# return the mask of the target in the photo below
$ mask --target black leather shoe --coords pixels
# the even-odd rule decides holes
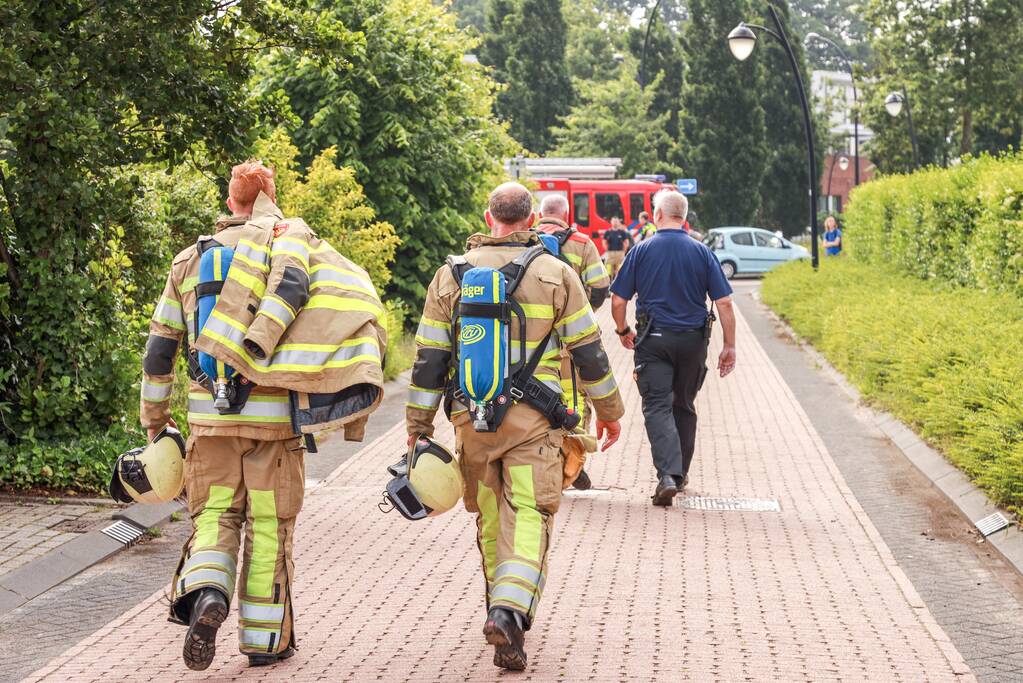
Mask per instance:
[[[512,611],[499,607],[495,607],[490,609],[483,631],[488,643],[495,646],[494,665],[501,668],[512,670],[524,670],[527,662],[527,655],[524,649],[524,631],[519,621],[520,617]]]
[[[275,654],[248,654],[249,665],[253,667],[268,666],[290,658],[295,654],[296,650],[294,646],[290,645],[287,648]]]
[[[663,475],[660,479],[658,484],[652,497],[652,502],[654,506],[671,506],[673,503],[673,499],[678,492],[678,488],[674,479],[671,475]]]
[[[579,474],[575,481],[573,482],[572,487],[578,490],[586,490],[591,489],[592,483],[588,475],[584,470],[580,470]]]
[[[190,620],[183,647],[183,659],[189,669],[200,671],[207,669],[212,662],[215,654],[215,644],[217,632],[228,615],[228,606],[225,596],[218,589],[206,588],[199,591],[192,604]]]

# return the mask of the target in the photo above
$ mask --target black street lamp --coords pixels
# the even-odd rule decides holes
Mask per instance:
[[[814,134],[811,112],[805,89],[794,52],[782,26],[776,10],[773,5],[768,4],[768,9],[776,31],[763,26],[741,23],[728,34],[729,48],[737,60],[743,61],[751,55],[757,42],[757,36],[754,29],[770,34],[782,43],[788,56],[804,115],[804,125],[807,145],[810,192],[811,243],[812,267],[817,270],[819,263],[819,233],[817,211],[818,207],[817,168],[815,155]]]
[[[837,165],[836,162],[836,156],[832,153],[828,176],[827,187],[827,204],[829,213],[833,210],[832,205],[832,184],[833,172],[836,165],[844,172],[849,167],[849,158],[844,154],[837,157]]]
[[[656,18],[658,10],[662,0],[657,0],[651,11],[650,17],[646,25],[644,41],[641,56],[639,70],[639,84],[642,90],[646,87],[645,70],[645,62],[650,36],[652,26]]]
[[[920,169],[920,158],[917,139],[912,117],[910,103],[906,89],[903,87],[902,92],[895,91],[889,94],[885,101],[885,109],[893,118],[898,117],[901,112],[904,104],[906,109],[908,126],[912,146],[914,165],[916,169]]]
[[[836,42],[826,37],[815,32],[812,32],[807,34],[804,40],[808,42],[812,40],[820,40],[834,47],[841,57],[850,76],[853,93],[854,105],[853,118],[854,130],[853,134],[854,138],[854,157],[855,161],[854,174],[854,186],[858,186],[860,182],[859,129],[859,119],[858,112],[859,106],[858,93],[855,81],[855,77],[852,65],[846,54]]]

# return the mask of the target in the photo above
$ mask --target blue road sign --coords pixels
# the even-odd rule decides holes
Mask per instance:
[[[694,195],[698,193],[698,186],[697,179],[678,179],[676,182],[679,191],[687,195]]]

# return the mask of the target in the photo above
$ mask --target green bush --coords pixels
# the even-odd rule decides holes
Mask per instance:
[[[387,313],[387,322],[386,326],[388,338],[384,369],[385,380],[393,379],[412,366],[415,356],[415,345],[414,336],[408,333],[405,328],[405,324],[407,317],[407,311],[403,303],[389,300],[384,302]]]
[[[1023,296],[1023,154],[997,158],[986,156],[970,159],[951,169],[930,169],[907,175],[894,175],[863,184],[854,191],[845,216],[845,247],[854,258],[876,264],[891,264],[902,272],[924,279],[942,279],[958,285],[977,286],[987,290],[1003,290]]]
[[[1016,513],[1023,513],[1023,364],[1019,360],[1018,342],[1023,338],[1023,302],[1011,292],[991,293],[908,277],[889,265],[870,264],[848,259],[825,259],[819,272],[814,273],[805,262],[794,262],[774,271],[763,281],[762,298],[818,349],[860,390],[866,399],[900,418],[946,455],[996,501]]]

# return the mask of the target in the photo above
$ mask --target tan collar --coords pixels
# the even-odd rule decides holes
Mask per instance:
[[[480,233],[474,234],[468,238],[466,245],[467,250],[471,250],[483,246],[507,245],[514,244],[529,245],[539,243],[539,238],[534,232],[528,231],[516,231],[500,237],[496,237],[490,234]]]
[[[550,225],[554,226],[559,229],[569,229],[569,225],[565,221],[552,217],[545,217],[541,218],[537,225],[538,230],[542,225]]]
[[[215,225],[215,232],[219,232],[225,229],[245,224],[250,218],[246,216],[241,217],[229,216],[222,216],[217,221]]]
[[[279,220],[283,218],[283,213],[265,193],[261,191],[258,195],[253,205],[251,220],[255,221],[261,218],[272,217]]]

